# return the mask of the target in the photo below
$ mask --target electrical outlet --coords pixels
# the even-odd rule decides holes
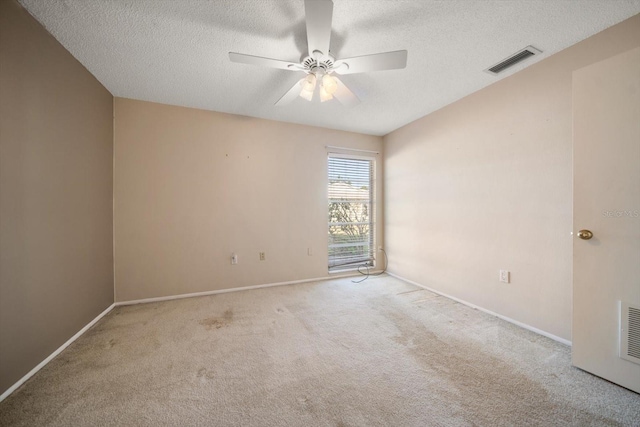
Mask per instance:
[[[510,283],[510,272],[506,270],[499,270],[499,278],[500,282],[509,283]]]
[[[259,252],[259,257],[260,261],[265,261],[265,252]]]
[[[234,265],[238,264],[238,258],[237,254],[233,253],[232,252],[231,259],[231,264]]]
[[[308,256],[312,256],[313,255],[313,251],[311,247],[309,247],[307,252],[308,254]]]

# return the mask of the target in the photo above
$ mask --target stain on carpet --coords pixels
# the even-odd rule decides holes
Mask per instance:
[[[219,329],[227,326],[232,323],[233,319],[233,310],[229,309],[225,311],[221,317],[210,317],[200,320],[199,324],[203,326],[208,330]]]
[[[315,412],[315,410],[309,398],[305,396],[301,397],[298,397],[298,401],[303,409],[308,412],[312,412],[311,413]]]
[[[199,378],[203,380],[206,379],[212,379],[215,377],[215,373],[213,371],[207,370],[208,369],[203,367],[198,370],[197,374],[197,378]]]

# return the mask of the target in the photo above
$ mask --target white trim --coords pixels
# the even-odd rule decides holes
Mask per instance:
[[[342,278],[358,276],[358,274],[350,273],[348,274],[339,274],[324,277],[291,281],[256,285],[241,287],[191,293],[160,297],[156,297],[134,300],[116,302],[114,306],[123,306],[148,303],[165,301],[188,298],[212,295],[226,293],[244,291],[248,290],[273,287],[298,284],[311,282],[331,280]]]
[[[347,159],[362,160],[370,161],[375,164],[378,160],[376,156],[371,154],[353,154],[334,152],[327,152],[327,158]],[[376,173],[375,175],[376,170],[374,169],[373,174],[374,180],[376,177]]]
[[[83,334],[97,322],[112,310],[117,305],[113,303],[105,310],[79,331],[45,359],[41,362],[3,393],[0,396],[0,402],[1,402],[40,370]]]
[[[572,342],[563,338],[554,335],[526,324],[510,318],[491,311],[458,298],[452,296],[410,280],[391,272],[387,271],[387,274],[398,279],[422,288],[465,305],[501,319],[538,334],[571,347]]]
[[[378,151],[359,149],[357,149],[345,147],[333,146],[328,145],[324,148],[331,149],[335,149],[348,151],[368,153],[378,155],[379,153]]]
[[[114,181],[116,167],[115,160],[115,151],[116,145],[115,141],[116,129],[116,101],[115,97],[112,97],[112,110],[113,114],[112,123],[112,169],[111,173],[112,195],[112,263],[113,285],[113,294],[114,302],[116,299],[116,285],[115,246],[115,236],[116,238],[115,229],[115,179]]]
[[[362,276],[374,276],[379,273],[382,273],[382,270],[378,269],[379,270],[369,270],[369,274],[359,272],[357,267],[355,268],[346,268],[341,270],[335,271],[330,271],[329,276],[326,280],[334,279],[338,279],[343,276],[335,276],[340,274],[349,272],[349,274],[344,274],[344,278],[345,277],[350,277],[357,276],[356,272]],[[374,266],[368,268],[379,268]],[[363,270],[367,267],[362,266]]]

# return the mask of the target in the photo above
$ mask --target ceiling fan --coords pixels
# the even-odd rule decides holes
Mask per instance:
[[[275,59],[230,52],[229,57],[232,62],[262,66],[293,71],[302,71],[307,75],[300,80],[275,103],[276,106],[286,105],[299,96],[311,102],[317,87],[321,103],[335,98],[345,106],[353,106],[360,102],[357,96],[342,83],[334,74],[342,75],[375,71],[406,68],[407,50],[402,50],[361,56],[343,59],[337,59],[330,55],[330,45],[333,5],[332,0],[305,0],[305,10],[308,50],[307,54],[299,64]]]

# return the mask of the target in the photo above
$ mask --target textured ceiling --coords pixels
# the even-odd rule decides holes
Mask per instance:
[[[284,107],[274,107],[274,103],[302,76],[301,72],[263,68],[230,62],[228,55],[230,51],[297,62],[306,54],[304,0],[18,0],[115,96],[378,135],[383,135],[461,98],[640,12],[640,0],[481,0],[438,1],[426,0],[334,0],[331,52],[337,59],[400,49],[408,50],[407,69],[347,75],[340,78],[363,102],[355,107],[345,108],[335,100],[324,103],[299,99]],[[482,71],[529,44],[544,52],[496,77]]]

